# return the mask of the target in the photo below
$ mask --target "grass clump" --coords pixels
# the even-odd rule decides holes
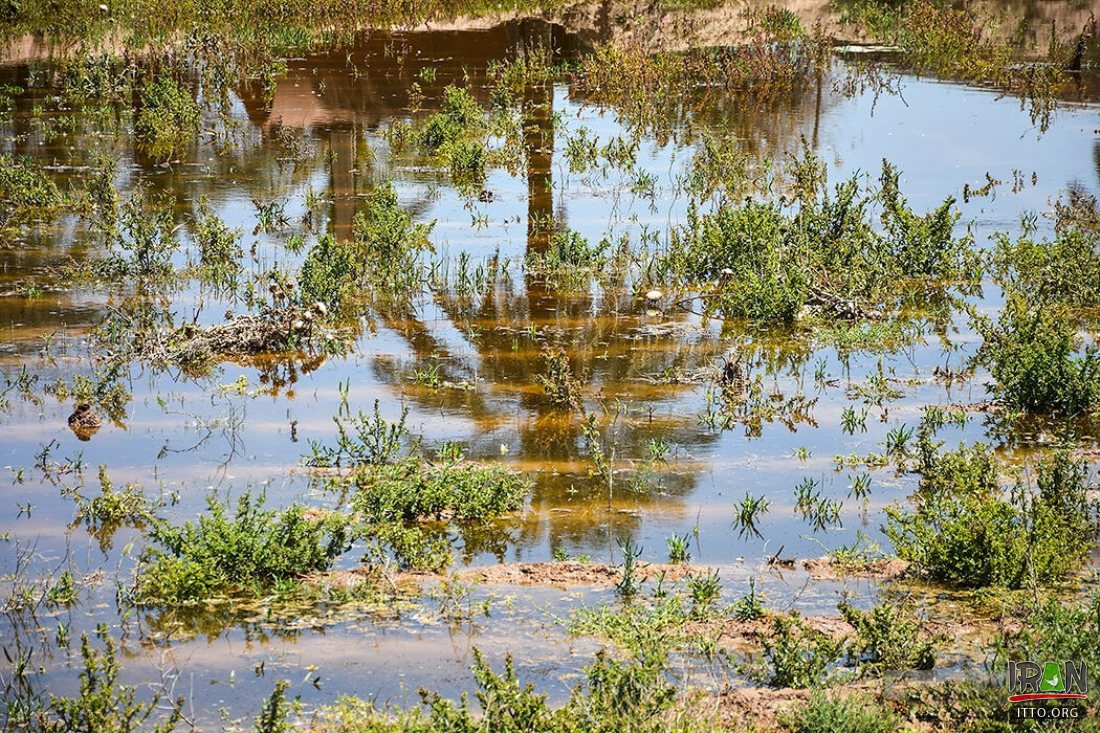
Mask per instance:
[[[1071,417],[1095,409],[1100,403],[1100,350],[1095,347],[1082,348],[1080,339],[1065,307],[1055,303],[1032,302],[1019,293],[1010,295],[996,323],[976,315],[975,323],[984,340],[977,356],[978,362],[988,366],[993,382],[990,389],[1009,409]]]
[[[428,519],[478,520],[494,517],[518,508],[530,490],[530,481],[501,465],[484,465],[461,461],[430,465],[417,457],[408,457],[395,463],[361,469],[355,473],[353,480],[357,489],[354,505],[372,522],[410,522]]]
[[[57,187],[41,170],[34,162],[28,159],[17,160],[6,154],[0,154],[0,226],[5,226],[36,212],[50,212],[62,203],[62,197]]]
[[[210,512],[195,523],[189,521],[180,526],[160,522],[153,527],[150,536],[157,546],[147,549],[139,567],[133,597],[141,605],[186,605],[238,595],[253,596],[290,591],[305,574],[330,568],[335,559],[350,547],[353,531],[347,518],[332,514],[320,520],[309,517],[301,505],[293,505],[281,511],[264,508],[264,496],[255,497],[247,493],[239,499],[233,516],[229,516],[226,506],[211,499],[209,503]]]
[[[319,302],[335,308],[364,286],[383,288],[391,295],[412,292],[421,283],[422,275],[419,259],[421,252],[432,249],[428,237],[433,224],[414,224],[410,214],[401,208],[394,185],[387,182],[374,190],[368,197],[365,210],[357,213],[353,221],[353,237],[348,242],[338,242],[330,236],[322,236],[307,254],[298,278],[303,305]]]
[[[1024,232],[1014,240],[1002,233],[996,236],[993,257],[993,270],[1007,290],[1018,293],[1029,292],[1039,301],[1059,303],[1072,308],[1086,308],[1100,305],[1100,231],[1091,231],[1076,227],[1058,229],[1053,240],[1047,239],[1036,240],[1031,231],[1033,227],[1025,224]]]
[[[473,672],[477,686],[474,706],[464,697],[458,704],[430,691],[421,691],[422,708],[407,710],[384,710],[360,698],[344,698],[335,705],[321,710],[318,717],[324,730],[345,733],[365,733],[369,731],[389,731],[393,733],[425,733],[443,730],[488,733],[492,731],[522,731],[526,733],[552,733],[633,731],[637,733],[681,733],[713,729],[715,724],[704,714],[686,709],[666,675],[667,662],[661,654],[640,654],[627,661],[618,661],[601,651],[585,672],[585,682],[574,689],[567,703],[558,708],[551,708],[545,694],[520,681],[511,658],[506,659],[502,673],[495,672],[479,651],[475,650]]]
[[[899,557],[913,563],[915,570],[928,578],[963,587],[1000,586],[1010,588],[1059,581],[1078,568],[1089,549],[1088,538],[1095,537],[1094,509],[1087,504],[1087,466],[1071,458],[1067,451],[1058,451],[1039,466],[1036,492],[1019,480],[1006,492],[1002,489],[994,458],[981,444],[943,453],[926,449],[921,460],[922,477],[914,511],[895,506],[886,508],[887,520],[885,531]]]
[[[972,281],[978,268],[969,235],[955,237],[953,233],[959,214],[952,197],[928,214],[916,214],[900,194],[896,169],[884,162],[878,190],[862,187],[857,177],[828,188],[824,164],[809,151],[790,165],[790,183],[795,197],[772,202],[748,199],[703,215],[693,205],[686,226],[675,231],[666,265],[684,286],[702,290],[712,312],[761,324],[788,325],[811,313],[827,319],[850,319],[874,316],[884,307],[900,307],[912,293],[911,281]],[[872,208],[881,205],[881,231],[873,225]]]
[[[868,697],[860,695],[831,695],[819,689],[812,692],[807,702],[781,718],[786,728],[794,733],[890,733],[899,729],[900,721],[891,713]]]
[[[124,525],[142,527],[154,522],[153,505],[136,484],[130,484],[120,490],[114,488],[107,472],[107,467],[102,464],[99,468],[98,478],[100,486],[100,494],[89,499],[78,497],[79,502],[74,524],[84,523],[90,534],[98,539],[101,547],[105,551],[111,547],[111,537],[117,529]]]

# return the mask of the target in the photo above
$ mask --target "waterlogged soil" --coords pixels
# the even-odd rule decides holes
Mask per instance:
[[[66,626],[74,637],[102,623],[123,634],[123,683],[165,678],[204,728],[252,715],[278,676],[292,680],[288,693],[314,708],[347,693],[412,706],[422,686],[452,697],[473,686],[468,670],[475,647],[496,667],[511,653],[520,675],[561,701],[604,641],[570,635],[565,623],[577,609],[615,602],[623,538],[641,549],[641,580],[681,583],[689,572],[718,571],[727,604],[756,586],[770,609],[795,610],[831,629],[842,597],[870,607],[886,581],[904,577],[904,562],[885,560],[839,570],[821,556],[865,536],[889,555],[882,508],[908,499],[917,477],[888,468],[872,469],[869,498],[849,498],[853,469],[836,470],[834,456],[882,452],[888,430],[918,423],[925,405],[968,407],[966,424],[943,429],[942,440],[989,441],[1014,461],[1051,439],[1046,423],[1005,425],[985,409],[987,375],[945,381],[937,374],[961,367],[979,340],[963,319],[902,349],[845,352],[824,342],[759,333],[699,316],[690,300],[597,288],[565,294],[523,273],[517,264],[547,241],[530,222],[553,219],[595,242],[607,234],[663,233],[686,217],[687,201],[676,185],[698,148],[701,129],[733,136],[761,160],[781,160],[805,143],[828,164],[833,181],[893,162],[914,210],[932,209],[948,194],[959,198],[961,222],[983,247],[997,231],[1017,231],[1022,214],[1046,212],[1068,188],[1100,195],[1100,112],[1091,78],[1041,126],[1018,99],[987,89],[897,72],[894,89],[856,91],[845,83],[856,62],[840,58],[813,87],[762,103],[731,93],[665,120],[665,131],[642,133],[635,172],[606,168],[572,173],[565,146],[582,126],[602,142],[631,132],[624,110],[596,104],[566,81],[529,90],[525,103],[544,112],[524,140],[528,169],[515,174],[493,168],[477,198],[456,191],[445,171],[387,157],[386,127],[410,116],[410,87],[420,85],[423,114],[438,108],[446,84],[467,83],[480,103],[488,105],[487,68],[533,40],[549,42],[565,60],[618,27],[581,14],[575,24],[503,18],[411,32],[373,33],[354,44],[290,59],[268,100],[243,85],[231,99],[232,144],[208,134],[170,160],[148,158],[125,130],[111,135],[76,111],[51,108],[44,82],[58,60],[34,42],[13,44],[0,66],[0,84],[22,88],[0,128],[0,150],[36,161],[62,189],[80,178],[100,150],[118,157],[119,196],[141,188],[170,202],[181,224],[203,202],[241,236],[256,268],[299,261],[284,247],[291,236],[320,230],[347,239],[366,195],[382,180],[393,179],[402,205],[419,222],[433,221],[434,256],[454,275],[461,259],[471,271],[491,258],[511,264],[512,282],[477,299],[455,292],[423,293],[402,310],[364,308],[348,354],[304,359],[275,355],[221,363],[205,378],[134,362],[123,380],[133,399],[84,441],[66,425],[74,404],[43,393],[42,385],[94,371],[86,346],[89,331],[118,305],[118,294],[63,281],[56,268],[101,254],[73,214],[25,227],[0,248],[0,369],[12,376],[24,368],[38,378],[35,400],[10,395],[0,417],[2,573],[8,583],[55,577],[68,567],[78,580],[77,603],[41,611],[32,623],[10,612],[0,627],[5,647],[29,643],[32,627]],[[121,528],[105,544],[74,522],[73,485],[95,490],[96,466],[106,465],[116,488],[135,482],[176,522],[201,516],[211,495],[221,502],[259,489],[274,507],[298,501],[323,511],[334,504],[304,465],[312,441],[331,444],[337,433],[332,416],[371,410],[375,400],[387,420],[408,409],[407,426],[430,447],[457,440],[469,459],[502,462],[532,478],[533,492],[522,510],[490,523],[455,547],[454,579],[420,576],[400,579],[419,592],[340,615],[304,608],[292,618],[270,618],[261,604],[243,613],[122,611],[116,599],[147,539],[141,529]],[[769,390],[816,399],[805,419],[718,431],[702,422],[714,373],[733,348],[751,342],[765,345]],[[579,418],[552,404],[537,380],[544,342],[564,347],[591,411],[617,416],[607,434],[624,475],[650,470],[646,484],[609,492],[593,473]],[[952,593],[914,590],[912,599],[955,642],[937,675],[958,676],[982,664],[969,637],[987,635],[996,622],[962,621]],[[170,293],[171,308],[209,326],[242,304],[192,280]],[[843,501],[839,526],[817,529],[794,512],[794,487],[807,477],[822,481],[822,495]],[[43,683],[58,695],[77,690],[74,654],[44,648],[37,659]],[[748,493],[771,501],[754,534],[733,527],[734,504]],[[731,688],[716,703],[742,716],[785,697]],[[693,31],[710,44],[732,43],[740,26],[706,10]],[[685,662],[701,688],[745,687],[733,671]],[[854,395],[881,372],[898,395],[877,407]],[[1085,418],[1074,429],[1079,449],[1095,463],[1100,425]],[[688,537],[691,564],[667,564],[666,538]],[[996,313],[1001,294],[990,282],[970,302],[981,313]],[[847,406],[869,410],[864,429],[846,432],[840,417]],[[259,204],[278,203],[286,220],[270,231],[261,226]],[[744,641],[755,628],[731,623],[700,632]],[[354,581],[363,554],[353,547],[335,570]],[[183,226],[177,268],[195,256],[193,233]],[[988,175],[1003,182],[988,195],[963,198],[963,186],[982,187]],[[647,464],[652,440],[669,444],[666,460]],[[1039,234],[1052,232],[1050,217],[1038,217]]]

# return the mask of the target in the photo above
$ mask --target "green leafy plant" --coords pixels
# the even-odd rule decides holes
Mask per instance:
[[[295,581],[309,573],[328,569],[339,555],[350,547],[353,534],[348,518],[333,513],[319,520],[310,518],[301,505],[293,505],[282,511],[265,509],[263,496],[255,497],[247,493],[240,497],[233,515],[229,516],[226,506],[210,498],[209,513],[200,517],[197,523],[187,522],[179,526],[158,521],[149,534],[155,544],[144,552],[135,583],[134,598],[141,605],[184,605],[240,594],[255,595],[292,589]]]

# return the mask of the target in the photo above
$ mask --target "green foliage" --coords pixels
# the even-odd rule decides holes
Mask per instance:
[[[764,324],[792,324],[808,308],[828,318],[854,318],[874,307],[896,305],[912,291],[904,282],[910,279],[958,281],[974,279],[978,267],[969,236],[953,237],[953,229],[959,215],[951,198],[929,214],[917,215],[899,193],[897,171],[885,161],[879,191],[864,189],[856,177],[828,189],[823,165],[810,151],[792,162],[790,176],[795,198],[774,203],[747,198],[739,204],[723,206],[706,215],[691,206],[686,226],[675,230],[667,264],[685,286],[710,289],[716,313]],[[883,232],[872,226],[871,205],[881,204]]]
[[[349,548],[353,534],[346,518],[334,514],[321,519],[310,518],[299,504],[280,511],[264,509],[264,496],[256,498],[246,493],[238,501],[234,516],[228,516],[226,506],[210,498],[209,513],[200,517],[197,523],[187,522],[180,527],[161,522],[153,526],[150,536],[159,547],[150,547],[144,553],[136,581],[135,600],[144,605],[175,605],[196,603],[235,594],[256,595],[290,589],[296,580],[311,572],[328,569],[339,555]]]
[[[542,348],[542,357],[544,364],[543,372],[535,375],[536,381],[542,386],[548,397],[553,404],[577,410],[583,407],[580,383],[584,380],[583,374],[580,380],[575,377],[566,352],[562,349],[553,349],[547,345]]]
[[[302,304],[307,306],[318,301],[334,309],[365,286],[370,286],[390,297],[405,297],[421,283],[422,275],[419,259],[420,254],[431,249],[428,237],[434,224],[413,224],[411,215],[401,208],[393,184],[388,182],[376,187],[367,198],[366,207],[354,216],[352,240],[339,242],[329,235],[322,235],[308,253],[298,277],[301,288]]]
[[[375,400],[372,414],[368,415],[361,410],[352,418],[333,417],[338,429],[336,446],[328,446],[316,441],[311,441],[312,455],[305,460],[311,467],[338,467],[375,466],[394,462],[401,450],[408,433],[406,426],[408,408],[404,406],[398,420],[393,422],[385,420],[380,414],[380,402]]]
[[[570,286],[575,287],[587,282],[591,275],[599,272],[607,261],[606,254],[611,244],[605,238],[594,244],[574,230],[568,229],[553,233],[544,252],[528,251],[526,265],[528,270],[544,277],[549,281],[561,287]]]
[[[202,119],[202,112],[190,89],[184,88],[171,73],[160,73],[142,86],[140,107],[134,126],[134,133],[151,155],[160,157],[175,154],[198,133]]]
[[[848,695],[834,694],[830,695],[822,690],[813,690],[807,702],[781,718],[786,728],[794,733],[890,733],[899,729],[900,721],[888,711],[866,696],[855,694]]]
[[[166,695],[161,689],[148,701],[137,700],[137,687],[119,684],[120,665],[117,659],[117,643],[102,629],[97,633],[104,643],[104,651],[95,649],[87,633],[82,636],[81,653],[83,668],[80,673],[80,692],[75,698],[50,695],[49,711],[38,720],[42,733],[136,733],[141,730],[156,733],[170,733],[182,719],[183,697],[170,702],[162,709],[161,704]]]
[[[868,611],[860,611],[846,601],[838,606],[844,619],[856,629],[856,638],[848,647],[849,654],[862,671],[870,671],[876,673],[893,670],[918,669],[930,669],[934,666],[937,640],[923,632],[921,625],[901,607],[892,603],[880,603]]]
[[[288,680],[278,680],[270,696],[265,700],[254,726],[254,733],[290,733],[295,729],[288,721],[291,707],[286,698],[286,691],[289,686]]]
[[[194,224],[193,238],[198,248],[204,277],[218,285],[228,286],[234,283],[241,268],[237,260],[241,255],[240,230],[230,229],[223,220],[211,211],[205,201],[200,201],[198,215]]]
[[[1033,224],[1025,221],[1022,233],[1014,240],[1002,233],[994,236],[993,271],[1008,292],[1029,294],[1036,302],[1056,302],[1071,307],[1095,307],[1100,305],[1100,230],[1090,231],[1075,227],[1057,229],[1054,240],[1036,240],[1033,235]]]
[[[479,520],[495,517],[518,508],[532,487],[527,479],[501,465],[486,465],[462,462],[427,464],[417,458],[411,457],[394,463],[358,469],[353,478],[357,490],[353,504],[371,522],[411,522],[416,520],[452,518],[458,520]]]
[[[770,501],[766,496],[754,497],[747,493],[734,508],[734,527],[738,532],[739,538],[748,535],[762,537],[757,524],[762,515],[767,512],[770,506]]]
[[[350,250],[346,245],[338,243],[330,234],[320,235],[316,244],[311,247],[300,269],[298,279],[303,303],[320,302],[333,309],[342,304],[346,297],[353,293],[358,270],[353,262]]]
[[[111,535],[120,527],[124,525],[143,527],[154,520],[153,505],[145,496],[139,486],[131,484],[120,490],[114,489],[105,465],[100,465],[99,473],[100,494],[89,499],[80,498],[74,523],[84,523],[88,528],[89,533],[98,538],[102,549],[109,549]]]
[[[1100,406],[1100,350],[1092,346],[1081,350],[1080,340],[1064,306],[1054,303],[1029,302],[1023,295],[1016,293],[1010,295],[996,323],[975,315],[974,322],[984,339],[977,361],[988,366],[993,380],[991,390],[1009,409],[1074,416]]]
[[[48,212],[61,204],[62,198],[56,186],[31,159],[16,160],[6,154],[0,154],[0,227],[11,221],[35,212]]]
[[[980,444],[945,453],[923,450],[922,480],[913,512],[896,506],[886,508],[888,521],[885,531],[899,556],[913,563],[917,571],[927,577],[963,587],[1002,586],[1015,589],[1030,583],[1047,583],[1060,580],[1076,569],[1090,548],[1085,538],[1094,536],[1096,527],[1085,497],[1088,489],[1086,468],[1063,451],[1057,452],[1040,466],[1037,493],[1018,482],[1007,494],[1001,488],[992,455]]]
[[[761,658],[746,669],[752,678],[771,687],[784,688],[811,688],[822,684],[829,675],[829,670],[841,657],[843,649],[842,642],[806,625],[796,613],[789,616],[778,616],[773,619],[771,633],[760,633],[759,637],[763,648]]]
[[[1100,594],[1094,593],[1082,602],[1063,603],[1056,598],[1050,598],[1032,610],[1016,632],[1003,635],[998,641],[999,661],[1014,660],[1072,660],[1085,663],[1090,670],[1100,665],[1100,647],[1095,642],[1100,632]]]
[[[738,621],[755,621],[764,617],[767,612],[762,599],[762,594],[757,591],[755,578],[749,578],[749,592],[734,603],[731,608],[731,613]]]

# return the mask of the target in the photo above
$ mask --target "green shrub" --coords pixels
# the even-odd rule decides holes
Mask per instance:
[[[105,628],[97,633],[104,643],[104,651],[94,648],[88,635],[82,635],[81,658],[84,667],[80,672],[80,693],[73,697],[50,696],[48,711],[36,718],[37,725],[27,728],[45,733],[137,733],[144,730],[153,733],[170,733],[182,719],[183,697],[165,701],[166,696],[163,687],[147,701],[138,700],[136,687],[119,683],[120,664],[117,659],[117,643],[105,633]]]
[[[1033,238],[1033,226],[1026,222],[1023,232],[1014,241],[1005,234],[996,234],[993,255],[993,272],[1007,291],[1017,293],[1027,293],[1040,302],[1056,302],[1072,307],[1095,307],[1100,305],[1100,231],[1089,231],[1074,227],[1058,229],[1053,240]]]
[[[937,640],[922,631],[921,625],[901,608],[891,603],[880,603],[868,611],[861,611],[843,601],[839,606],[842,616],[856,629],[856,638],[849,645],[849,654],[862,669],[877,672],[911,669],[930,669],[934,666]]]
[[[829,670],[842,656],[843,646],[842,642],[806,625],[796,613],[790,615],[774,617],[770,633],[760,633],[760,640],[763,647],[761,660],[747,668],[750,676],[761,683],[778,688],[811,688],[822,684],[829,675]]]
[[[1086,502],[1086,470],[1065,452],[1058,452],[1040,466],[1037,493],[1018,482],[1006,493],[1001,489],[987,449],[979,445],[944,453],[932,453],[925,461],[920,489],[915,497],[916,507],[913,512],[896,506],[887,508],[886,533],[900,557],[913,563],[917,571],[926,577],[964,587],[1002,586],[1016,589],[1030,582],[1046,583],[1060,580],[1077,568],[1089,550],[1089,541],[1096,529]]]
[[[348,295],[353,292],[357,273],[348,247],[338,243],[330,234],[320,235],[316,244],[311,247],[300,269],[298,278],[303,304],[309,304],[320,302],[333,309],[339,307]]]
[[[437,465],[428,464],[417,458],[411,457],[392,464],[374,466],[357,471],[354,480],[357,490],[353,503],[371,522],[410,522],[423,519],[451,518],[461,520],[473,520],[494,517],[518,508],[531,488],[527,479],[503,466],[458,462]]]
[[[954,227],[960,215],[950,197],[929,214],[917,215],[899,193],[897,171],[884,161],[880,190],[869,190],[855,176],[830,188],[827,184],[824,164],[809,151],[790,165],[794,198],[771,203],[748,198],[737,204],[722,206],[712,213],[700,214],[693,201],[686,226],[674,230],[666,265],[685,287],[712,288],[708,301],[717,313],[765,324],[791,324],[806,311],[830,318],[855,318],[883,306],[896,307],[913,298],[907,280],[972,281],[979,271],[969,235],[954,237]],[[870,211],[873,204],[881,204],[882,232],[873,227]]]
[[[814,690],[807,702],[781,718],[786,728],[795,733],[891,733],[899,728],[900,722],[895,716],[872,700],[863,695],[829,695],[821,690]]]
[[[303,507],[294,505],[282,511],[264,509],[264,496],[256,498],[246,493],[239,499],[234,516],[227,516],[226,506],[210,499],[209,514],[200,517],[197,523],[187,522],[180,526],[159,522],[149,534],[158,547],[150,547],[143,556],[136,583],[135,598],[140,604],[157,605],[187,604],[235,594],[256,595],[287,589],[294,581],[311,572],[325,570],[351,545],[352,533],[347,519],[333,514],[320,521],[307,517]]]
[[[55,184],[29,159],[17,160],[6,154],[0,154],[0,225],[5,224],[14,217],[30,212],[51,210],[60,205],[62,201],[61,195]]]
[[[1064,307],[1055,303],[1028,302],[1021,294],[1011,294],[996,323],[975,317],[975,325],[985,339],[976,359],[988,367],[993,380],[991,391],[1011,409],[1074,416],[1100,406],[1100,350],[1094,347],[1081,349],[1081,343]]]
[[[1001,659],[1026,660],[1072,660],[1085,663],[1090,670],[1100,666],[1100,647],[1095,643],[1100,636],[1100,594],[1095,593],[1083,603],[1064,604],[1055,598],[1050,598],[1033,610],[1026,618],[1017,632],[1004,635],[998,641]]]
[[[141,102],[134,126],[135,135],[150,154],[156,156],[169,155],[175,153],[199,131],[202,119],[202,112],[191,91],[185,88],[170,74],[160,74],[144,84],[141,91]]]

